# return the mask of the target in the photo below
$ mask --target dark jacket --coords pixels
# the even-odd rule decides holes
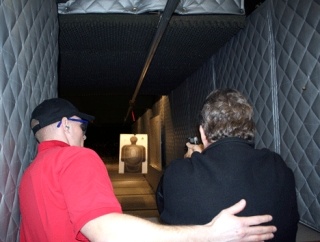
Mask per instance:
[[[223,209],[229,207],[243,198],[247,200],[247,206],[238,216],[245,216],[271,214],[273,218],[272,224],[278,227],[273,241],[295,242],[297,224],[299,220],[293,172],[288,168],[282,158],[277,154],[267,149],[255,149],[252,143],[239,138],[225,138],[212,144],[201,153],[194,152],[191,158],[172,161],[165,171],[157,190],[157,202],[160,215],[162,221],[169,224],[206,224]]]

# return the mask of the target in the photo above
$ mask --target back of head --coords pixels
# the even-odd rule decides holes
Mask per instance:
[[[208,141],[215,141],[227,137],[239,137],[248,140],[254,140],[255,125],[253,119],[253,109],[246,99],[239,91],[232,89],[217,89],[210,93],[206,99],[200,114],[200,124],[202,126]]]

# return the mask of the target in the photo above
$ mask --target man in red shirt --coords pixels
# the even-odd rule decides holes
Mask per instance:
[[[20,242],[26,242],[44,241],[48,242],[95,241],[260,241],[272,238],[276,228],[272,226],[255,226],[272,220],[270,215],[237,218],[234,214],[239,213],[245,206],[244,200],[229,208],[224,210],[209,223],[202,226],[169,226],[156,224],[140,218],[123,214],[119,203],[114,194],[111,182],[106,169],[101,159],[94,151],[84,147],[85,133],[88,122],[92,121],[95,117],[82,113],[67,100],[55,98],[44,101],[34,109],[31,119],[31,127],[39,143],[37,156],[25,172],[22,178],[19,190],[21,218]]]

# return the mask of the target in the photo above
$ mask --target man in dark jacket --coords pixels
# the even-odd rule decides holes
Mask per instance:
[[[168,224],[205,224],[222,209],[243,198],[247,201],[247,207],[239,216],[269,213],[273,216],[275,225],[278,229],[273,240],[278,241],[294,242],[296,235],[299,218],[296,199],[295,184],[293,173],[286,165],[280,155],[267,149],[255,149],[253,143],[255,128],[253,117],[253,109],[244,96],[236,90],[225,89],[223,90],[216,90],[208,96],[201,111],[199,128],[204,150],[200,146],[187,143],[188,150],[186,158],[172,161],[166,170],[159,184],[157,194],[157,202],[161,220]]]

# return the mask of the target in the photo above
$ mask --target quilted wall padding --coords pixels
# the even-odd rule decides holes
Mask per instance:
[[[0,208],[0,242],[6,242],[18,241],[19,236],[20,213],[17,193],[20,179],[23,172],[34,156],[36,148],[36,143],[29,127],[30,115],[35,106],[43,100],[57,95],[57,91],[58,25],[56,5],[54,1],[36,0],[0,0],[0,123],[0,195],[1,199]]]
[[[301,222],[320,231],[320,107],[320,45],[320,0],[310,1],[274,1],[273,28],[275,40],[275,57],[277,65],[276,74],[278,90],[279,108],[279,128],[281,136],[280,145],[280,150],[281,154],[295,174],[299,208]]]
[[[319,1],[277,0],[268,1],[250,16],[247,27],[228,43],[219,53],[216,57],[217,87],[234,87],[245,93],[254,105],[256,114],[255,118],[257,122],[257,147],[265,146],[281,154],[287,164],[294,172],[296,183],[299,211],[301,222],[315,229],[320,231],[320,208],[319,204],[320,192],[320,152],[319,148],[320,142],[319,134],[320,116],[319,76],[320,72],[319,58],[320,52],[319,46],[320,40],[319,29],[320,10]]]

